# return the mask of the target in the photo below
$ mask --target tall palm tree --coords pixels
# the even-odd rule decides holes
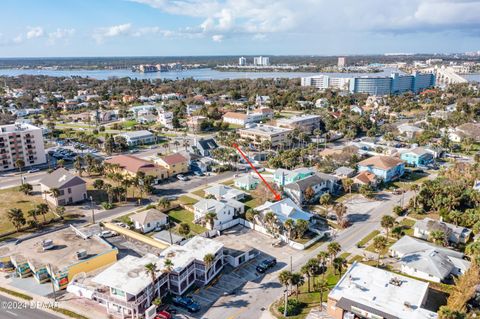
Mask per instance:
[[[291,277],[291,284],[296,287],[295,292],[297,301],[298,301],[298,297],[299,291],[301,286],[305,284],[305,279],[302,274],[298,273],[293,273]]]
[[[377,267],[379,266],[380,256],[382,255],[383,251],[387,246],[387,239],[383,236],[376,236],[373,241],[373,245],[377,253]]]
[[[48,193],[50,195],[54,198],[57,205],[58,205],[58,198],[60,195],[60,190],[57,188],[51,188]]]
[[[315,285],[315,287],[314,287],[317,292],[319,292],[320,296],[320,310],[323,310],[323,294],[328,291],[328,283],[326,280],[322,279],[320,279]]]
[[[337,255],[341,250],[341,245],[337,242],[332,242],[328,244],[327,249],[328,252],[331,257],[332,263],[333,261]]]
[[[203,260],[205,264],[206,269],[209,269],[212,265],[214,261],[215,257],[214,255],[209,253],[204,256]]]
[[[293,219],[288,219],[284,222],[284,226],[287,231],[287,236],[290,240],[292,237],[292,232],[295,228],[295,223]]]
[[[173,270],[174,265],[171,259],[167,258],[166,260],[165,258],[164,264],[165,270],[168,274],[169,273]]]
[[[285,286],[286,290],[288,290],[290,285],[292,276],[292,272],[288,271],[289,270],[285,270],[281,272],[280,272],[278,276],[279,282],[283,285]],[[287,305],[288,303],[288,293],[287,295]]]
[[[158,271],[156,264],[152,263],[149,263],[144,266],[145,268],[145,272],[150,275],[152,283],[152,285],[154,285],[156,278],[156,274]]]
[[[326,270],[325,272],[326,265],[329,255],[329,253],[325,251],[320,251],[317,255],[317,259],[319,264],[321,268],[322,273],[322,277],[324,277]]]
[[[80,177],[82,176],[83,168],[83,162],[82,158],[83,157],[77,156],[74,163],[74,167],[76,171],[77,171]]]
[[[333,261],[333,265],[334,269],[338,271],[340,276],[342,275],[342,271],[343,269],[346,265],[347,264],[345,258],[341,257],[335,257]]]
[[[383,215],[381,221],[381,225],[386,231],[386,240],[388,240],[389,236],[390,229],[395,225],[395,218],[389,215]]]
[[[24,193],[25,195],[29,195],[32,190],[33,190],[33,186],[31,184],[27,183],[24,183],[20,185],[19,190],[20,191]]]
[[[49,206],[48,205],[44,203],[41,203],[36,206],[36,211],[37,209],[38,214],[43,216],[44,223],[46,223],[46,214],[47,214],[49,210]]]
[[[38,214],[39,214],[37,209],[33,208],[35,209],[29,209],[31,210],[27,211],[27,216],[33,218],[36,224],[38,222],[37,218]]]
[[[25,163],[24,160],[20,159],[17,159],[15,162],[15,167],[17,167],[18,171],[19,169],[21,180],[22,185],[23,183],[22,169],[25,167]]]

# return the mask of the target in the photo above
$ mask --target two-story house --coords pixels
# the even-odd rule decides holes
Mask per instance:
[[[422,147],[417,147],[406,151],[402,153],[401,154],[400,158],[406,162],[407,164],[415,166],[424,166],[430,164],[433,160],[434,157],[433,154]]]
[[[56,206],[60,205],[61,206],[75,203],[83,201],[87,199],[86,182],[81,178],[72,174],[63,168],[60,168],[44,176],[39,182],[42,195],[45,200]],[[53,191],[54,189],[59,192]]]
[[[404,173],[405,169],[405,165],[404,161],[394,157],[388,156],[373,156],[358,163],[358,172],[368,171],[376,175],[377,177],[385,182],[393,181],[401,177]]]
[[[167,170],[167,176],[171,177],[179,174],[188,172],[189,168],[189,161],[186,157],[179,153],[176,153],[164,156],[154,159],[155,163],[163,167]]]
[[[203,199],[193,205],[194,211],[194,222],[196,223],[205,222],[205,218],[208,213],[213,213],[217,216],[214,220],[213,229],[217,228],[224,224],[229,222],[244,212],[244,204],[236,200],[232,199],[223,200],[209,199]],[[210,227],[208,221],[205,226]]]
[[[279,186],[284,186],[286,185],[305,178],[309,176],[314,174],[315,172],[313,169],[309,168],[298,168],[293,170],[281,169],[282,168],[278,169],[274,172],[274,182]]]
[[[314,174],[284,186],[284,191],[296,204],[301,205],[317,201],[322,194],[326,193],[335,194],[341,189],[341,184],[340,179],[332,175],[321,173],[316,173]]]

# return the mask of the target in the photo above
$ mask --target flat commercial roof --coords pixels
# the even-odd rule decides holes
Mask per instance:
[[[337,301],[337,306],[354,307],[388,318],[423,318],[425,319],[436,318],[436,314],[423,308],[422,304],[428,291],[428,283],[406,277],[384,270],[378,268],[355,262],[348,270],[333,289],[332,289],[328,297]],[[352,310],[350,309],[341,308],[345,310]]]
[[[274,126],[266,125],[257,125],[257,126],[250,128],[242,129],[239,131],[247,132],[251,132],[256,134],[267,135],[272,135],[280,133],[284,133],[292,131],[292,129],[278,127]]]
[[[84,239],[71,228],[66,228],[61,230],[48,233],[41,236],[23,241],[16,245],[13,243],[6,246],[9,250],[10,255],[21,260],[25,259],[37,267],[39,267],[50,264],[54,270],[62,270],[73,264],[82,261],[76,258],[76,252],[83,250],[87,251],[87,258],[81,259],[84,260],[94,256],[114,249],[111,245],[95,235],[88,238]],[[52,240],[54,247],[44,251],[42,248],[42,241]]]

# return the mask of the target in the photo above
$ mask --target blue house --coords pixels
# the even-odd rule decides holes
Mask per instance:
[[[299,168],[292,170],[283,169],[279,168],[274,173],[274,182],[279,186],[284,186],[302,179],[314,174],[314,170],[309,168]]]
[[[358,172],[368,171],[372,173],[385,182],[389,182],[397,179],[401,177],[404,173],[405,167],[405,162],[397,158],[389,156],[373,156],[358,163]]]
[[[424,166],[430,164],[433,160],[433,154],[430,152],[421,147],[417,147],[404,152],[401,155],[401,159],[405,161],[408,164],[415,166]]]

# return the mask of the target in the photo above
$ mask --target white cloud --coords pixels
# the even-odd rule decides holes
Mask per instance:
[[[334,1],[326,0],[172,0],[129,0],[144,4],[170,14],[195,18],[201,18],[203,22],[196,26],[192,25],[188,30],[211,36],[215,35],[242,36],[250,34],[255,39],[260,39],[268,34],[289,32],[294,33],[343,32],[351,33],[366,32],[376,33],[389,32],[430,32],[459,31],[472,32],[472,28],[476,30],[480,29],[480,0],[340,0]]]
[[[215,42],[222,42],[222,41],[224,37],[223,35],[217,34],[212,36],[212,40]]]
[[[75,29],[63,28],[57,28],[55,31],[48,33],[48,40],[50,44],[53,44],[58,40],[66,39],[74,35],[75,31]]]
[[[27,32],[25,36],[26,36],[26,39],[32,39],[41,37],[44,35],[44,31],[42,27],[38,27],[39,26],[35,27],[29,27]]]
[[[94,31],[93,38],[99,43],[103,42],[105,38],[110,38],[127,35],[131,34],[131,31],[132,27],[131,23],[127,23],[123,24],[117,25],[97,29]]]

